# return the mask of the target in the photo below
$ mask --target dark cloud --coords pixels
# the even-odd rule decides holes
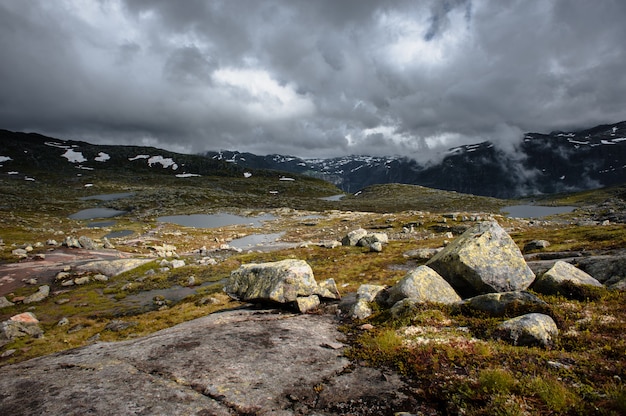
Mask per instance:
[[[410,154],[421,159],[435,157],[448,147],[491,139],[512,153],[523,132],[574,129],[626,119],[626,54],[622,39],[626,39],[626,3],[620,0],[544,0],[452,0],[408,1],[350,0],[285,0],[171,1],[167,0],[31,1],[0,1],[0,127],[104,143],[138,143],[187,152],[221,149],[327,157],[348,154]]]

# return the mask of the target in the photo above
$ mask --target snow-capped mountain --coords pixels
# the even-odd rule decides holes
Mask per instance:
[[[504,198],[590,189],[626,183],[626,121],[575,132],[554,132],[550,134],[528,133],[513,151],[504,151],[493,143],[486,142],[450,148],[439,164],[421,165],[414,160],[404,157],[388,157],[354,156],[325,159],[303,159],[291,156],[273,155],[261,156],[233,151],[207,152],[205,156],[249,168],[271,169],[304,174],[324,179],[333,183],[347,192],[355,192],[371,184],[390,183],[414,184],[440,189]]]

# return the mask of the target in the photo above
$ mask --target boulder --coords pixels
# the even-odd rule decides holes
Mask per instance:
[[[544,240],[532,240],[524,245],[524,247],[523,251],[525,252],[535,250],[541,250],[546,248],[551,245],[548,241]]]
[[[125,272],[136,268],[151,261],[150,259],[118,259],[114,260],[103,260],[91,262],[76,267],[76,271],[99,273],[109,277],[113,277]]]
[[[497,331],[499,338],[518,346],[536,346],[547,347],[552,345],[555,341],[558,335],[558,329],[556,324],[550,316],[538,313],[530,313],[505,321],[498,326]]]
[[[2,296],[0,298],[0,309],[3,308],[16,305],[14,303],[9,301],[6,297]]]
[[[499,317],[507,315],[512,316],[534,312],[543,312],[547,310],[549,306],[548,304],[531,293],[523,291],[517,291],[513,292],[492,293],[481,295],[464,300],[457,305],[462,310],[480,311],[495,317]]]
[[[232,272],[224,290],[231,297],[244,301],[269,301],[281,303],[288,303],[295,302],[298,297],[306,297],[316,294],[319,288],[314,278],[312,269],[305,261],[301,260],[289,259],[275,262],[244,264]]]
[[[0,344],[6,343],[20,337],[29,336],[38,338],[43,336],[43,332],[39,326],[39,321],[33,313],[29,312],[25,312],[20,314],[12,316],[9,320],[0,323]]]
[[[521,252],[513,240],[496,221],[488,221],[479,224],[469,229],[426,263],[430,267],[444,277],[461,296],[466,297],[487,293],[515,291],[527,289],[536,277],[525,261]]]
[[[626,255],[622,254],[620,255],[592,256],[578,260],[577,261],[577,265],[579,269],[587,273],[603,284],[609,286],[626,278]]]
[[[537,279],[532,286],[535,291],[546,294],[561,294],[565,296],[571,295],[573,288],[580,288],[585,286],[602,287],[601,283],[583,271],[568,263],[563,261],[557,261],[551,268]]]
[[[94,242],[91,238],[85,236],[81,236],[78,238],[78,242],[82,248],[89,250],[94,250],[97,248]]]
[[[25,249],[20,248],[12,250],[12,254],[20,259],[24,259],[28,257],[28,253]]]
[[[74,237],[68,236],[64,239],[62,245],[67,247],[70,248],[82,248],[82,247],[78,239]]]
[[[450,304],[459,302],[461,299],[448,282],[428,266],[421,266],[411,271],[393,286],[388,290],[386,302],[390,306],[403,299],[410,299],[419,302],[428,302]]]
[[[388,238],[387,234],[383,233],[370,233],[372,234],[367,234],[358,241],[356,245],[364,247],[368,249],[373,252],[382,252],[383,244],[388,243]]]
[[[27,304],[41,301],[48,297],[50,292],[50,287],[47,285],[43,285],[39,287],[38,291],[31,295],[26,297],[23,301],[24,304]]]
[[[309,295],[311,296],[299,297],[296,300],[296,306],[299,312],[304,313],[308,312],[317,308],[320,304],[320,300],[318,295]]]
[[[356,294],[355,302],[350,305],[348,312],[349,316],[354,319],[364,319],[372,315],[373,311],[371,305],[382,293],[386,287],[381,285],[376,285],[366,284],[359,287]]]
[[[359,241],[368,234],[366,230],[361,228],[357,229],[349,232],[341,241],[342,245],[347,246],[356,246]]]
[[[322,298],[337,300],[341,300],[341,297],[337,287],[334,279],[330,278],[319,283],[318,286],[317,294]]]

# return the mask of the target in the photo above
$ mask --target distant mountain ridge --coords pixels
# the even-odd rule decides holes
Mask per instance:
[[[513,153],[502,151],[490,141],[450,148],[440,163],[426,166],[406,157],[349,156],[325,159],[305,159],[277,154],[262,156],[234,151],[215,151],[203,153],[208,157],[248,168],[269,169],[302,174],[324,179],[333,183],[346,192],[352,193],[374,184],[394,183],[411,184],[484,196],[507,198],[591,189],[626,183],[626,120],[615,124],[603,125],[575,132],[527,133]]]

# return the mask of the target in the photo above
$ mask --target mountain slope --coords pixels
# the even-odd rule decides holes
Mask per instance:
[[[208,157],[245,167],[272,169],[303,174],[328,180],[347,192],[355,192],[372,184],[395,183],[411,184],[478,195],[505,198],[570,191],[577,191],[621,184],[626,182],[626,122],[599,126],[578,132],[528,133],[513,151],[506,152],[489,142],[450,148],[440,163],[425,166],[405,157],[388,157],[354,156],[326,159],[302,159],[290,156],[274,155],[262,156],[231,151],[207,152]]]

